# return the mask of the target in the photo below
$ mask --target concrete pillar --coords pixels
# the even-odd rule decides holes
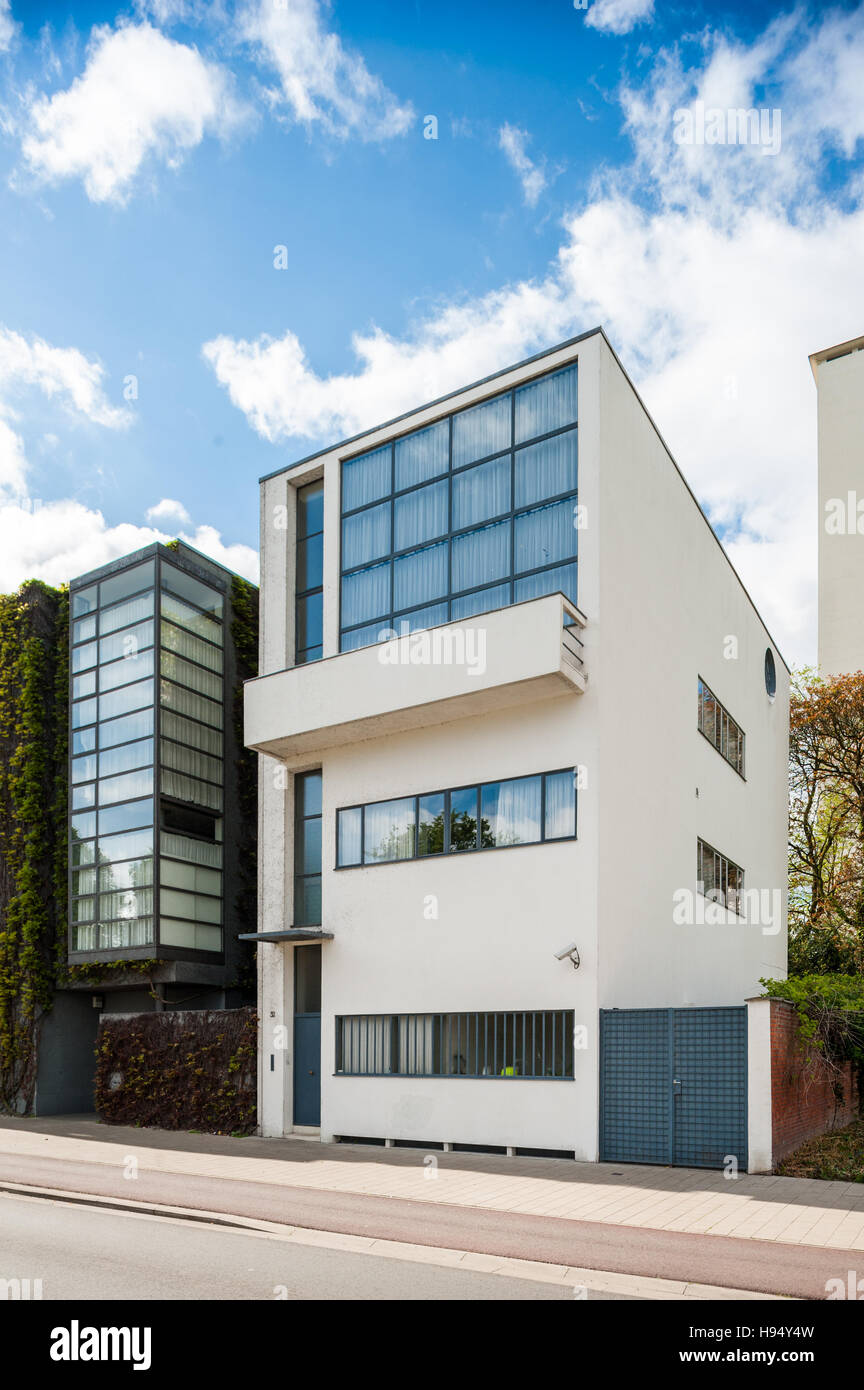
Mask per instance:
[[[748,1041],[748,1173],[770,1173],[773,1168],[771,1042],[771,1000],[767,998],[747,999]]]

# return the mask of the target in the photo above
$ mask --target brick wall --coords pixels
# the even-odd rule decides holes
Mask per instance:
[[[798,1035],[797,1012],[786,1000],[771,1000],[771,1066],[773,1159],[775,1164],[809,1139],[851,1123],[858,1113],[852,1064],[846,1063],[844,1082],[844,1103],[838,1107],[831,1083],[811,1049],[806,1048]]]

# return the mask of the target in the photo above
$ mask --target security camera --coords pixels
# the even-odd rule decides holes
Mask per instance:
[[[569,945],[554,953],[556,960],[570,959],[573,964],[574,969],[578,969],[580,964],[580,957],[576,943],[570,943]]]

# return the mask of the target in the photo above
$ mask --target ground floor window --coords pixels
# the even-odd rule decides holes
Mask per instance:
[[[526,1011],[343,1016],[336,1019],[336,1072],[345,1075],[560,1079],[574,1078],[574,1012],[570,1010]]]

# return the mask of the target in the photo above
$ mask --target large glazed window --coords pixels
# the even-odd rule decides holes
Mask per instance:
[[[561,590],[574,603],[577,597],[577,366],[573,364],[464,410],[342,465],[341,604],[341,651],[352,650],[400,633],[467,617]]]
[[[442,1077],[569,1080],[574,1076],[574,1012],[570,1010],[522,1011],[343,1016],[336,1018],[336,1075]]]
[[[340,809],[337,814],[337,867],[344,868],[521,845],[575,838],[576,832],[576,777],[574,768]]]

